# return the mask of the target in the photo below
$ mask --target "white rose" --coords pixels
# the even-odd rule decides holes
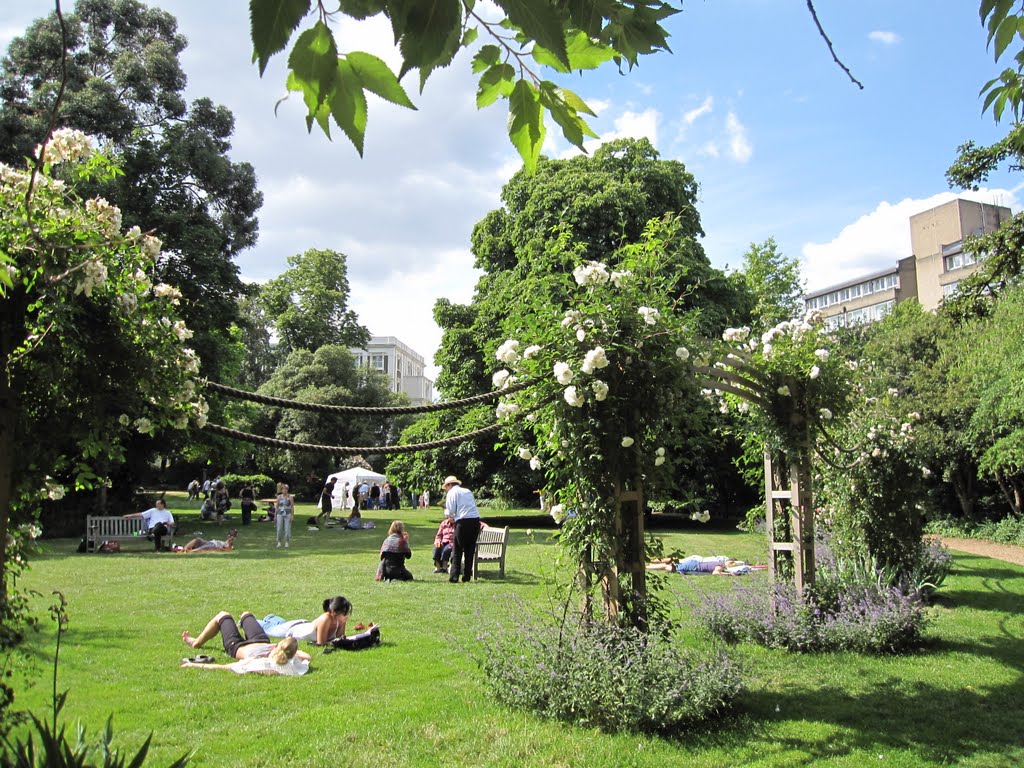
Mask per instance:
[[[621,441],[621,446],[625,448],[631,447],[635,442],[633,438],[629,436],[624,436]]]
[[[571,406],[576,407],[581,407],[584,402],[583,396],[577,392],[577,388],[574,386],[568,386],[563,393],[564,400]]]
[[[570,384],[573,378],[573,373],[569,365],[564,362],[556,362],[554,365],[554,375],[559,384],[564,385]]]

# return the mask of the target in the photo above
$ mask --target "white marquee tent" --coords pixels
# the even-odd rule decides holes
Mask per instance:
[[[385,475],[357,466],[343,471],[330,474],[327,479],[336,478],[336,482],[332,505],[333,509],[350,508],[352,503],[351,491],[354,486],[365,481],[368,484],[376,483],[380,485],[387,479]],[[346,498],[342,499],[342,492],[346,482],[350,486]]]

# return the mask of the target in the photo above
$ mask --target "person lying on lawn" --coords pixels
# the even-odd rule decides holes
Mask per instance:
[[[240,617],[241,631],[230,613],[222,611],[212,618],[198,636],[194,637],[186,630],[182,634],[183,641],[191,648],[199,648],[219,633],[226,653],[237,661],[230,664],[211,664],[185,660],[180,666],[230,670],[239,674],[249,673],[291,675],[303,675],[308,671],[310,655],[297,649],[297,641],[293,638],[285,638],[276,643],[272,643],[252,613],[247,611]]]
[[[181,548],[175,551],[190,552],[225,551],[232,550],[234,542],[238,534],[237,529],[231,529],[228,534],[226,540],[208,540],[197,537],[192,539]]]
[[[698,573],[709,573],[713,575],[742,575],[754,569],[763,569],[767,567],[759,565],[752,566],[745,562],[721,556],[715,556],[705,557],[694,555],[677,561],[672,558],[662,558],[654,560],[646,565],[647,570],[661,570],[683,574]]]
[[[346,625],[352,611],[352,603],[343,596],[336,596],[323,600],[323,613],[312,621],[300,620],[287,620],[272,614],[267,616],[259,623],[269,637],[276,638],[293,637],[299,641],[308,642],[318,645],[326,645],[337,638],[345,637]]]

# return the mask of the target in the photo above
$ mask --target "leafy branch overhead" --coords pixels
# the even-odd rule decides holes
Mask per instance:
[[[1024,40],[1024,5],[1018,0],[980,0],[979,13],[981,22],[987,29],[988,46],[993,50],[995,62],[999,61],[1015,41]],[[1020,121],[1022,102],[1024,98],[1024,47],[1012,56],[1012,66],[1007,67],[996,77],[990,80],[981,88],[980,95],[984,95],[982,113],[991,109],[996,122],[1000,120],[1004,111],[1009,107],[1015,121]]]
[[[307,0],[250,0],[250,18],[255,60],[262,76],[271,57],[293,44],[288,58],[287,91],[301,94],[307,109],[307,129],[316,124],[330,137],[331,120],[342,129],[362,156],[367,118],[367,91],[409,109],[415,109],[400,81],[407,73],[418,70],[420,92],[433,71],[448,66],[460,50],[474,46],[482,35],[485,41],[472,58],[473,72],[478,75],[477,105],[483,108],[502,98],[509,102],[508,136],[531,173],[535,167],[545,135],[544,114],[550,115],[568,142],[582,149],[584,137],[596,137],[583,116],[594,114],[578,95],[541,76],[545,67],[561,74],[596,68],[609,61],[632,68],[640,56],[668,49],[667,33],[660,22],[679,11],[660,0],[495,0],[504,17],[493,19],[480,16],[474,0],[341,0],[336,11],[329,11],[323,2]],[[397,73],[375,55],[359,51],[339,52],[329,24],[344,16],[347,24],[383,14],[389,21],[403,62]]]

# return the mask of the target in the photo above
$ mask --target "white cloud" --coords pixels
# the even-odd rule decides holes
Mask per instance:
[[[584,145],[588,153],[593,153],[599,146],[610,141],[621,138],[648,138],[655,147],[657,144],[658,124],[660,120],[660,114],[657,109],[651,108],[639,113],[630,111],[626,111],[613,120],[613,129],[600,135],[598,139],[587,141]],[[580,154],[580,150],[575,147],[570,146],[558,155],[563,159]]]
[[[1016,190],[994,189],[960,193],[944,192],[922,199],[907,198],[894,204],[884,200],[873,210],[842,229],[834,239],[826,243],[807,242],[802,249],[802,269],[808,291],[814,291],[849,280],[861,275],[894,267],[898,260],[912,255],[909,222],[911,216],[959,197],[1013,207],[1017,207]]]
[[[745,127],[740,121],[735,112],[730,111],[727,116],[726,125],[726,130],[729,140],[729,145],[730,155],[737,161],[741,163],[745,163],[749,160],[753,153],[753,148],[747,136],[747,132]]]
[[[700,106],[684,113],[683,119],[684,123],[688,126],[692,125],[696,120],[702,116],[711,112],[713,108],[713,97],[709,95],[705,99]]]
[[[903,40],[900,35],[891,31],[875,30],[869,33],[868,37],[871,41],[883,44],[884,45],[894,45],[899,43]]]
[[[715,158],[719,157],[720,151],[718,144],[713,141],[708,141],[698,149],[698,153]]]

